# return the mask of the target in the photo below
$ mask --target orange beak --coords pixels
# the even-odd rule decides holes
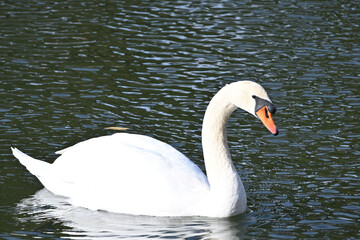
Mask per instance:
[[[256,113],[256,114],[258,117],[266,127],[272,134],[277,135],[278,133],[277,127],[276,126],[274,122],[271,114],[268,110],[266,106],[262,107],[264,108],[259,109]]]

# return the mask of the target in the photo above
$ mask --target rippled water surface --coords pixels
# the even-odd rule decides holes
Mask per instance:
[[[132,239],[151,238],[228,239],[282,239],[317,238],[360,239],[360,130],[359,125],[360,83],[360,4],[356,1],[86,1],[1,1],[0,6],[0,136],[0,230],[0,238],[7,239],[59,238],[82,239]],[[243,215],[229,219],[140,217],[92,211],[68,205],[64,200],[42,189],[41,184],[17,162],[10,152],[10,146],[16,146],[32,156],[51,162],[56,158],[55,151],[92,137],[114,133],[104,128],[110,126],[128,127],[130,132],[148,135],[168,143],[180,150],[203,169],[200,129],[204,112],[209,100],[223,85],[238,80],[250,80],[259,82],[265,87],[278,109],[275,119],[281,134],[274,138],[256,119],[241,111],[235,112],[229,122],[228,135],[233,159],[248,192],[248,211]]]

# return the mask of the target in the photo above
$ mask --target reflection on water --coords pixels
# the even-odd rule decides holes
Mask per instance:
[[[100,211],[94,211],[79,207],[72,206],[65,198],[56,196],[45,189],[42,189],[33,196],[23,200],[17,205],[18,217],[18,221],[34,228],[33,232],[18,234],[37,234],[54,235],[53,230],[59,222],[63,225],[63,236],[70,239],[86,238],[117,239],[121,238],[128,239],[151,238],[190,239],[239,239],[246,232],[246,226],[242,221],[242,217],[236,217],[236,221],[229,219],[199,218],[195,217],[185,217],[173,218],[125,215]],[[68,227],[72,231],[67,231]]]

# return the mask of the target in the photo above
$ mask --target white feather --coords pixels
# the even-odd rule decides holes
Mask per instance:
[[[46,188],[56,194],[68,197],[73,204],[97,210],[98,209],[115,212],[140,215],[169,216],[189,216],[193,215],[219,217],[225,217],[243,213],[246,209],[246,195],[243,185],[231,159],[227,144],[226,127],[229,116],[238,106],[253,114],[254,104],[252,93],[268,99],[267,94],[260,85],[252,82],[244,81],[227,85],[214,96],[209,105],[205,115],[202,133],[203,137],[204,159],[208,177],[191,161],[181,153],[169,145],[150,137],[135,134],[119,133],[109,136],[104,136],[87,140],[57,152],[60,155],[52,165],[30,157],[16,149],[12,148],[14,156],[33,174],[38,177]]]

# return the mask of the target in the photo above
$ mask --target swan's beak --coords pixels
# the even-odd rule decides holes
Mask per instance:
[[[270,132],[276,136],[277,134],[278,136],[278,131],[276,126],[273,120],[271,113],[268,111],[267,106],[264,106],[256,112],[256,114],[258,117]]]

